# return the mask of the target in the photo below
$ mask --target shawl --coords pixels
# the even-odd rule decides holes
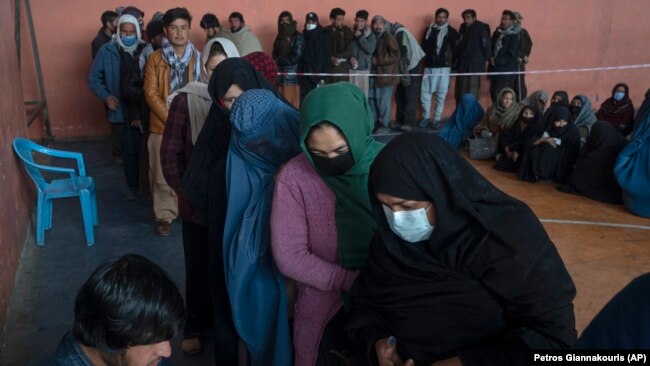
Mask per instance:
[[[596,115],[599,120],[607,121],[614,125],[621,135],[625,136],[632,130],[634,119],[634,106],[629,96],[629,88],[627,84],[623,83],[617,83],[612,90],[612,96],[604,101],[601,105]],[[617,88],[622,86],[625,90],[625,94],[622,100],[616,101],[613,96]]]
[[[439,30],[438,31],[436,42],[436,54],[440,54],[440,50],[444,42],[444,38],[447,36],[448,32],[448,26],[449,26],[448,22],[447,22],[441,26],[437,25],[434,21],[427,30],[425,37],[425,39],[428,39],[433,29]]]
[[[259,51],[263,53],[263,49],[258,39],[250,30],[247,26],[243,26],[239,31],[235,32],[229,31],[229,33],[241,56],[244,56],[250,53]]]
[[[162,57],[165,62],[170,65],[170,92],[173,92],[177,90],[182,82],[183,78],[183,74],[186,70],[195,52],[196,53],[195,62],[192,72],[193,72],[194,80],[199,80],[201,68],[201,59],[200,55],[190,40],[185,49],[183,56],[179,58],[176,55],[173,47],[167,38],[163,38],[162,49]]]
[[[140,26],[138,21],[135,17],[131,15],[125,14],[119,18],[117,27],[117,31],[112,37],[114,42],[116,42],[122,50],[128,53],[132,56],[138,47],[142,42],[142,38]],[[121,38],[120,33],[120,25],[125,23],[129,23],[135,25],[136,33],[136,41],[133,45],[129,46],[124,45]]]
[[[597,120],[596,116],[593,111],[591,102],[587,96],[581,94],[574,97],[575,100],[577,98],[581,100],[582,104],[581,110],[574,120],[574,124],[578,127],[585,127],[591,130],[592,126]],[[552,123],[554,121],[548,121]]]
[[[336,195],[336,221],[339,246],[339,263],[345,268],[360,268],[366,259],[369,243],[376,226],[370,205],[368,194],[368,177],[370,166],[383,145],[370,137],[374,126],[373,114],[365,96],[359,88],[347,82],[340,82],[318,88],[309,93],[302,104],[300,116],[300,139],[301,147],[312,164],[313,162],[305,141],[313,127],[325,121],[335,125],[346,138],[355,163],[349,171],[339,176],[328,176],[319,172],[323,179]]]
[[[539,111],[543,114],[546,110],[546,104],[548,100],[548,93],[544,90],[538,90],[530,94],[520,103],[524,106],[534,106],[537,110],[541,101],[545,105],[544,109]]]
[[[510,127],[516,120],[518,116],[519,112],[519,105],[516,100],[517,100],[515,91],[510,88],[503,88],[499,93],[496,100],[496,106],[493,106],[490,115],[489,123],[494,124],[500,125],[502,129],[506,129]],[[512,103],[508,109],[504,108],[501,104],[501,100],[503,95],[508,92],[512,93],[513,99]]]

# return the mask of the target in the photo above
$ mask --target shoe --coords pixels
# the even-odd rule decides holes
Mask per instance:
[[[193,337],[195,338],[188,338],[184,339],[181,343],[181,348],[184,353],[189,356],[195,355],[201,352],[202,348],[201,343],[198,337]]]
[[[407,132],[411,131],[412,129],[412,127],[408,125],[402,125],[400,128],[402,131]]]
[[[158,235],[163,236],[169,236],[171,233],[171,222],[165,221],[160,221],[157,230]]]
[[[386,134],[390,133],[390,129],[385,127],[379,127],[375,132],[375,134]]]
[[[439,120],[437,121],[433,121],[432,126],[431,124],[431,128],[435,130],[440,129],[440,127],[441,121]]]
[[[431,123],[432,121],[430,119],[426,118],[424,119],[423,119],[416,125],[419,127],[424,128],[428,127]]]

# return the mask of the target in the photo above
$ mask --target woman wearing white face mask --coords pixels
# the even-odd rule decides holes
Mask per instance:
[[[469,165],[452,147],[437,136],[424,133],[406,133],[396,138],[381,151],[371,167],[369,183],[371,200],[378,228],[366,262],[350,292],[352,303],[348,333],[357,344],[360,355],[366,355],[369,364],[424,365],[520,365],[529,363],[529,349],[567,348],[576,340],[575,321],[572,302],[575,295],[575,287],[556,249],[532,211],[523,203],[498,190]]]

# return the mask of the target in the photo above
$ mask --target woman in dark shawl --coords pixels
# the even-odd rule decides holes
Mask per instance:
[[[627,136],[632,131],[634,120],[634,107],[629,95],[629,88],[627,84],[623,83],[617,83],[612,90],[612,96],[604,101],[601,105],[597,113],[597,119],[606,121],[612,124],[623,137]]]
[[[523,157],[522,165],[518,172],[518,177],[522,180],[532,182],[552,180],[561,183],[565,183],[572,170],[579,153],[580,145],[580,136],[577,128],[573,123],[570,111],[563,107],[554,107],[549,117],[551,122],[542,136],[534,142],[534,147],[527,155]]]
[[[270,248],[270,218],[275,175],[282,164],[299,154],[300,148],[298,133],[299,112],[268,90],[250,90],[237,97],[233,104],[231,116],[232,134],[226,165],[227,212],[223,240],[223,254],[227,288],[232,306],[233,320],[238,333],[250,352],[251,366],[272,365],[291,365],[293,355],[288,316],[288,299],[285,290],[285,280],[278,270],[273,260]]]
[[[570,103],[568,94],[565,90],[555,91],[550,100],[550,105],[548,109],[543,113],[542,118],[542,122],[546,129],[550,122],[548,121],[550,114],[554,107],[562,106],[568,109],[570,107],[569,103]]]
[[[228,58],[220,63],[214,70],[209,82],[208,89],[213,102],[205,122],[195,144],[182,180],[183,189],[194,211],[201,216],[208,227],[208,239],[214,254],[210,255],[212,276],[207,280],[212,281],[215,322],[216,327],[215,356],[223,365],[237,364],[237,349],[238,339],[232,320],[231,309],[225,282],[223,263],[223,237],[227,203],[225,179],[226,158],[231,138],[231,124],[229,120],[230,111],[224,106],[223,99],[225,94],[234,84],[244,91],[251,89],[266,89],[276,93],[273,86],[247,62],[239,58]]]
[[[622,204],[621,189],[616,180],[613,172],[614,164],[621,149],[625,146],[626,140],[620,136],[612,125],[604,121],[598,121],[592,127],[590,136],[587,140],[584,151],[577,161],[575,169],[571,174],[568,183],[558,188],[563,192],[582,195],[601,202],[613,204]]]
[[[541,119],[541,114],[536,106],[530,105],[523,108],[516,123],[507,130],[500,136],[500,145],[505,146],[503,155],[502,153],[494,167],[495,169],[507,172],[517,172],[523,157],[533,148],[533,144],[543,133],[545,129]]]
[[[529,349],[552,349],[567,348],[576,340],[575,321],[572,301],[575,296],[575,287],[556,249],[539,221],[527,205],[503,193],[486,180],[450,146],[434,135],[413,132],[398,136],[384,148],[373,163],[370,183],[371,201],[378,226],[366,263],[351,291],[352,309],[348,332],[358,345],[361,356],[371,365],[389,359],[398,362],[413,360],[415,365],[428,365],[441,360],[457,365],[519,365],[529,363]]]
[[[597,118],[592,108],[592,104],[588,97],[585,95],[580,94],[575,96],[572,100],[569,109],[573,118],[573,121],[579,131],[581,139],[581,148],[583,147],[591,131],[592,126],[597,122]]]

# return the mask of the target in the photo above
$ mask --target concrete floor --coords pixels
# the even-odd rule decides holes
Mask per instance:
[[[99,215],[100,224],[96,229],[96,245],[86,248],[78,201],[71,199],[55,203],[53,228],[45,234],[45,247],[37,247],[33,242],[28,242],[24,251],[4,330],[0,339],[0,366],[32,364],[55,349],[60,338],[69,328],[72,321],[74,297],[78,289],[91,272],[102,260],[129,252],[143,254],[166,269],[184,293],[184,276],[180,225],[174,224],[172,237],[162,238],[155,235],[151,205],[147,202],[126,202],[122,171],[111,159],[111,147],[108,141],[92,142],[58,143],[57,148],[84,152],[88,173],[97,179]],[[578,332],[582,330],[609,299],[633,278],[650,270],[650,220],[631,215],[623,206],[607,205],[557,191],[554,184],[533,184],[517,181],[514,175],[498,172],[491,168],[493,161],[470,161],[476,168],[499,188],[529,204],[541,220],[558,248],[576,284],[578,292],[575,303]],[[211,365],[212,355],[208,344],[207,350],[196,356],[187,359],[179,349],[179,341],[174,339],[172,360],[175,365]]]

